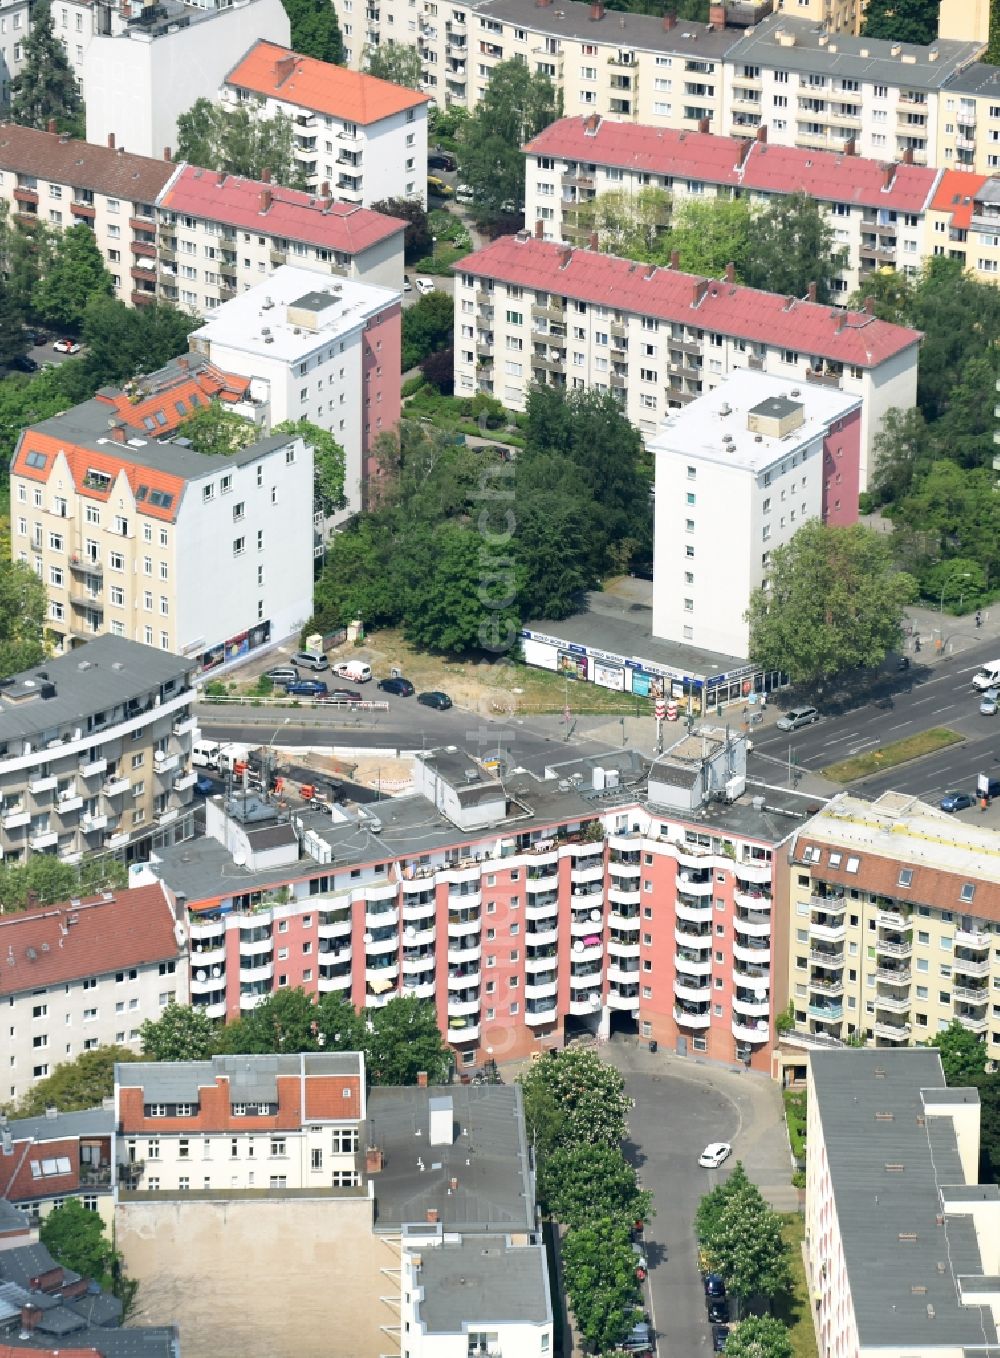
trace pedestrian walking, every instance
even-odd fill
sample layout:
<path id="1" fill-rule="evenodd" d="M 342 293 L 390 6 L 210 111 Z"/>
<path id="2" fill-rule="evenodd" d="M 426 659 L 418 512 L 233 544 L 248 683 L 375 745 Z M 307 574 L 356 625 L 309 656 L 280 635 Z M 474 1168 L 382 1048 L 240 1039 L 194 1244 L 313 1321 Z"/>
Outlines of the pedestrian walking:
<path id="1" fill-rule="evenodd" d="M 982 615 L 981 611 L 977 609 L 975 617 L 975 624 L 977 629 L 980 629 L 982 625 Z"/>

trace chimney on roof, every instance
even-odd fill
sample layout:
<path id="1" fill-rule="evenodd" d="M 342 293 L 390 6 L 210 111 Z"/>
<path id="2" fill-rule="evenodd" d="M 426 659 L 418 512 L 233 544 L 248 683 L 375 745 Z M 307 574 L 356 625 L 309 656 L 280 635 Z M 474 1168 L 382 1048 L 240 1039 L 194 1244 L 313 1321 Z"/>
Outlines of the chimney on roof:
<path id="1" fill-rule="evenodd" d="M 731 284 L 735 283 L 735 267 L 734 262 L 730 261 L 725 265 L 724 275 L 727 282 Z"/>
<path id="2" fill-rule="evenodd" d="M 271 181 L 271 170 L 265 167 L 261 172 L 260 179 L 262 183 L 269 184 Z"/>
<path id="3" fill-rule="evenodd" d="M 572 248 L 567 246 L 562 249 L 559 268 L 562 269 L 568 266 L 571 261 L 573 256 L 573 252 Z"/>
<path id="4" fill-rule="evenodd" d="M 417 1074 L 417 1086 L 423 1088 L 428 1088 L 428 1071 L 419 1071 Z"/>
<path id="5" fill-rule="evenodd" d="M 909 146 L 904 149 L 902 160 L 905 165 L 912 165 L 914 162 L 914 153 L 912 147 Z"/>
<path id="6" fill-rule="evenodd" d="M 643 276 L 646 281 L 650 280 L 654 276 L 657 271 L 657 266 L 654 262 L 646 265 Z"/>
<path id="7" fill-rule="evenodd" d="M 597 133 L 601 124 L 601 116 L 597 113 L 593 113 L 584 119 L 584 132 L 588 135 L 593 135 Z"/>
<path id="8" fill-rule="evenodd" d="M 178 357 L 176 361 L 178 368 L 185 371 L 189 369 L 189 358 L 185 355 Z"/>
<path id="9" fill-rule="evenodd" d="M 114 131 L 108 133 L 107 142 L 108 149 L 115 149 L 116 143 L 116 137 Z"/>
<path id="10" fill-rule="evenodd" d="M 536 220 L 534 228 L 534 238 L 540 240 L 544 238 L 544 222 L 541 220 Z"/>
<path id="11" fill-rule="evenodd" d="M 332 197 L 329 181 L 322 181 L 320 188 L 320 197 L 324 199 Z"/>
<path id="12" fill-rule="evenodd" d="M 754 142 L 747 140 L 742 140 L 739 145 L 737 167 L 741 169 L 744 165 Z"/>
<path id="13" fill-rule="evenodd" d="M 709 133 L 710 131 L 711 121 L 709 117 L 701 117 L 698 122 L 698 131 L 701 133 Z"/>
<path id="14" fill-rule="evenodd" d="M 694 283 L 692 291 L 692 298 L 691 305 L 696 308 L 707 294 L 709 287 L 709 279 L 697 279 Z"/>
<path id="15" fill-rule="evenodd" d="M 605 11 L 602 0 L 594 0 L 590 8 L 590 14 L 589 16 L 591 21 L 599 21 L 603 19 Z"/>
<path id="16" fill-rule="evenodd" d="M 430 1224 L 436 1224 L 439 1219 L 438 1209 L 434 1208 L 426 1208 L 426 1221 Z M 549 0 L 544 0 L 545 4 L 549 2 Z"/>
<path id="17" fill-rule="evenodd" d="M 287 56 L 279 59 L 275 64 L 275 82 L 278 87 L 282 84 L 294 73 L 296 66 L 296 58 L 294 54 L 290 54 Z"/>
<path id="18" fill-rule="evenodd" d="M 717 25 L 722 28 L 726 27 L 727 18 L 726 3 L 711 3 L 709 9 L 708 22 L 713 25 Z"/>
<path id="19" fill-rule="evenodd" d="M 668 32 L 673 30 L 677 24 L 677 15 L 673 12 L 666 12 L 662 18 L 662 26 L 663 30 Z"/>
<path id="20" fill-rule="evenodd" d="M 172 147 L 166 146 L 163 150 L 163 160 L 169 163 L 172 162 Z"/>
<path id="21" fill-rule="evenodd" d="M 58 130 L 57 125 L 57 120 L 54 118 L 49 118 L 47 124 L 47 131 L 51 134 L 57 134 Z"/>
<path id="22" fill-rule="evenodd" d="M 768 134 L 766 125 L 762 124 L 758 126 L 756 133 L 756 140 L 760 143 L 766 143 L 767 141 Z"/>
<path id="23" fill-rule="evenodd" d="M 588 241 L 588 248 L 594 251 L 599 251 L 599 234 L 595 231 L 589 234 Z"/>
<path id="24" fill-rule="evenodd" d="M 126 443 L 126 427 L 122 424 L 116 424 L 111 430 L 112 438 L 115 442 Z"/>
<path id="25" fill-rule="evenodd" d="M 265 187 L 260 191 L 259 198 L 259 210 L 261 214 L 266 214 L 269 210 L 272 204 L 272 197 L 271 190 Z"/>
<path id="26" fill-rule="evenodd" d="M 30 1337 L 31 1333 L 37 1325 L 42 1313 L 41 1308 L 30 1302 L 25 1302 L 21 1308 L 21 1333 L 19 1337 L 26 1338 Z"/>
<path id="27" fill-rule="evenodd" d="M 817 302 L 817 283 L 814 281 L 809 281 L 807 288 L 807 300 L 812 303 Z"/>
<path id="28" fill-rule="evenodd" d="M 868 295 L 864 301 L 864 312 L 869 316 L 874 316 L 875 312 L 875 299 L 873 295 Z"/>
<path id="29" fill-rule="evenodd" d="M 887 191 L 892 188 L 896 172 L 896 168 L 895 164 L 887 164 L 883 164 L 883 191 Z"/>
<path id="30" fill-rule="evenodd" d="M 670 253 L 670 257 L 669 268 L 676 270 L 680 269 L 680 251 L 674 248 Z"/>
<path id="31" fill-rule="evenodd" d="M 367 1174 L 372 1175 L 382 1171 L 384 1163 L 383 1151 L 379 1148 L 375 1147 L 367 1147 L 366 1152 L 365 1170 Z"/>
<path id="32" fill-rule="evenodd" d="M 782 311 L 785 312 L 791 311 L 794 307 L 796 299 L 792 296 L 786 296 L 785 300 L 782 307 Z"/>
<path id="33" fill-rule="evenodd" d="M 855 156 L 857 153 L 857 146 L 856 139 L 853 135 L 845 141 L 843 145 L 843 154 L 847 156 Z"/>
<path id="34" fill-rule="evenodd" d="M 546 7 L 552 4 L 552 0 L 536 0 L 536 7 Z"/>

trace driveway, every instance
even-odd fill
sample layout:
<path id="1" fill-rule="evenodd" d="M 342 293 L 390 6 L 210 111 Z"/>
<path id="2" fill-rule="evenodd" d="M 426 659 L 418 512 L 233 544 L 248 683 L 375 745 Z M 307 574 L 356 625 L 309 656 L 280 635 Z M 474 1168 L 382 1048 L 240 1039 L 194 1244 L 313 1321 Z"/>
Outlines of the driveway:
<path id="1" fill-rule="evenodd" d="M 738 1159 L 777 1211 L 796 1210 L 797 1194 L 790 1184 L 791 1167 L 778 1086 L 764 1078 L 669 1054 L 650 1054 L 645 1045 L 625 1040 L 610 1042 L 601 1054 L 624 1073 L 628 1094 L 636 1101 L 630 1120 L 631 1141 L 624 1149 L 639 1171 L 640 1183 L 654 1194 L 656 1215 L 646 1231 L 651 1316 L 661 1358 L 686 1358 L 711 1352 L 710 1333 L 696 1255 L 693 1218 L 701 1196 L 725 1178 Z M 696 1159 L 705 1145 L 714 1140 L 729 1140 L 734 1146 L 732 1159 L 718 1170 L 700 1170 Z"/>

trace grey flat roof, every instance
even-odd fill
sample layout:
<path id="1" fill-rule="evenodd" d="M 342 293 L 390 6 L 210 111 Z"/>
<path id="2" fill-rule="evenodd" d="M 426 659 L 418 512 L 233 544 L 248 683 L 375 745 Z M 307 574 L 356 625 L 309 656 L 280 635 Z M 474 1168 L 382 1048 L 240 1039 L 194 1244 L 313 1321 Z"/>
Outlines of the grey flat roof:
<path id="1" fill-rule="evenodd" d="M 527 1230 L 535 1227 L 534 1187 L 530 1170 L 519 1086 L 490 1085 L 484 1086 L 458 1085 L 443 1089 L 375 1087 L 369 1092 L 366 1143 L 383 1151 L 385 1167 L 371 1178 L 376 1206 L 376 1230 L 396 1230 L 408 1223 L 425 1223 L 428 1208 L 436 1208 L 443 1229 L 470 1232 Z M 451 1098 L 454 1112 L 454 1139 L 451 1145 L 431 1145 L 429 1137 L 430 1102 L 437 1097 Z M 456 1190 L 449 1189 L 452 1177 L 459 1181 Z"/>
<path id="2" fill-rule="evenodd" d="M 32 1139 L 36 1141 L 63 1138 L 109 1135 L 114 1131 L 114 1109 L 93 1108 L 74 1112 L 59 1112 L 53 1119 L 44 1115 L 33 1117 L 9 1120 L 7 1126 L 14 1140 Z"/>
<path id="3" fill-rule="evenodd" d="M 941 1187 L 964 1182 L 953 1125 L 947 1116 L 925 1116 L 924 1091 L 932 1091 L 931 1105 L 945 1084 L 939 1054 L 934 1049 L 882 1050 L 811 1051 L 810 1061 L 860 1342 L 865 1347 L 932 1353 L 937 1348 L 998 1342 L 990 1307 L 964 1306 L 958 1300 L 956 1277 L 983 1274 L 982 1261 L 971 1216 L 946 1215 L 940 1226 Z"/>
<path id="4" fill-rule="evenodd" d="M 591 6 L 583 0 L 561 0 L 541 6 L 534 0 L 488 0 L 474 7 L 478 16 L 507 22 L 536 32 L 622 47 L 675 53 L 719 62 L 731 49 L 741 33 L 696 21 L 679 21 L 670 32 L 664 29 L 661 17 L 608 9 L 599 21 L 591 20 Z"/>
<path id="5" fill-rule="evenodd" d="M 124 638 L 103 634 L 75 649 L 15 676 L 11 683 L 0 689 L 0 744 L 63 727 L 70 733 L 95 712 L 108 712 L 137 696 L 146 694 L 173 680 L 183 680 L 196 668 L 191 660 Z M 8 695 L 32 691 L 37 688 L 39 696 L 25 698 L 15 705 Z M 47 681 L 55 685 L 55 695 L 47 699 L 40 696 L 41 685 Z"/>
<path id="6" fill-rule="evenodd" d="M 948 82 L 947 89 L 960 93 L 982 95 L 1000 94 L 1000 67 L 976 61 L 964 67 Z"/>
<path id="7" fill-rule="evenodd" d="M 235 1102 L 277 1102 L 277 1076 L 322 1075 L 360 1075 L 363 1070 L 359 1053 L 332 1053 L 214 1056 L 210 1061 L 121 1063 L 115 1066 L 116 1084 L 126 1087 L 142 1087 L 145 1102 L 170 1103 L 197 1103 L 199 1090 L 216 1084 L 218 1077 L 229 1077 L 231 1098 Z"/>
<path id="8" fill-rule="evenodd" d="M 27 1231 L 28 1223 L 23 1213 L 5 1198 L 0 1198 L 0 1233 L 17 1230 Z"/>
<path id="9" fill-rule="evenodd" d="M 468 1326 L 513 1323 L 545 1325 L 552 1319 L 544 1245 L 511 1246 L 503 1236 L 463 1238 L 460 1242 L 446 1242 L 438 1247 L 421 1249 L 420 1284 L 426 1291 L 418 1313 L 430 1334 L 461 1334 Z"/>
<path id="10" fill-rule="evenodd" d="M 731 46 L 727 59 L 734 65 L 752 65 L 791 70 L 804 74 L 820 74 L 832 79 L 845 78 L 915 89 L 941 89 L 959 71 L 982 54 L 982 43 L 938 40 L 927 46 L 839 34 L 827 36 L 823 24 L 779 12 L 770 16 L 750 30 Z M 794 43 L 786 46 L 778 41 L 778 33 L 794 36 Z"/>

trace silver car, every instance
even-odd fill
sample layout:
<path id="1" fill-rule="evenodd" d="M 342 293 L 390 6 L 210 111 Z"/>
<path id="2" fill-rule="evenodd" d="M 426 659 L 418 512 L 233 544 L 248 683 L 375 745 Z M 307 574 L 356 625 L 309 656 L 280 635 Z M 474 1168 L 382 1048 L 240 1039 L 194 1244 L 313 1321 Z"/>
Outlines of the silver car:
<path id="1" fill-rule="evenodd" d="M 991 716 L 996 715 L 998 711 L 998 704 L 1000 704 L 1000 691 L 996 688 L 990 688 L 983 693 L 979 708 L 980 714 Z"/>
<path id="2" fill-rule="evenodd" d="M 776 725 L 779 730 L 791 732 L 814 723 L 819 720 L 819 712 L 812 706 L 799 706 L 792 709 L 777 721 Z"/>

